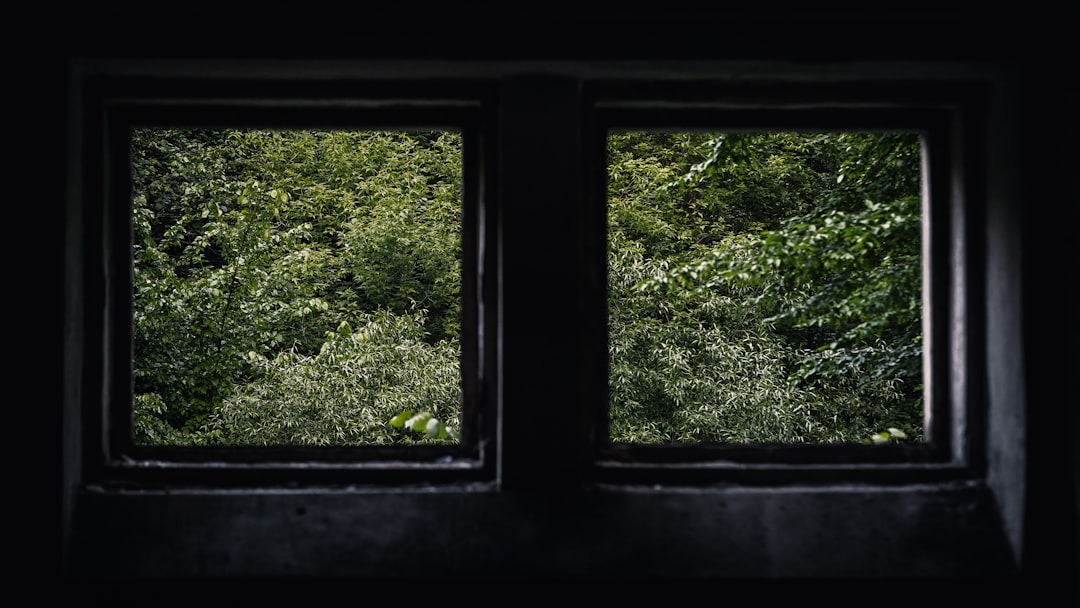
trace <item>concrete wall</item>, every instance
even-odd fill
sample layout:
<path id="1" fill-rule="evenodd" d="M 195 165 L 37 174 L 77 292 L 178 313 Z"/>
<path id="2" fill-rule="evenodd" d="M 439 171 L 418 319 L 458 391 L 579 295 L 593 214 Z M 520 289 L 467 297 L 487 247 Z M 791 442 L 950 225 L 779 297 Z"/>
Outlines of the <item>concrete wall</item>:
<path id="1" fill-rule="evenodd" d="M 1075 256 L 1061 244 L 1067 240 L 1064 179 L 1072 167 L 1064 141 L 1075 141 L 1062 96 L 1076 69 L 1056 13 L 1006 20 L 974 21 L 963 13 L 916 6 L 907 12 L 791 12 L 780 21 L 751 9 L 691 24 L 668 17 L 628 16 L 599 25 L 550 14 L 503 20 L 498 28 L 470 18 L 391 20 L 381 24 L 409 22 L 400 41 L 375 25 L 350 28 L 314 16 L 189 12 L 171 19 L 106 25 L 103 35 L 78 30 L 41 54 L 53 93 L 66 100 L 64 58 L 95 55 L 245 58 L 249 56 L 333 60 L 392 59 L 380 68 L 390 75 L 404 54 L 450 63 L 482 75 L 500 61 L 523 59 L 547 73 L 598 73 L 597 60 L 662 59 L 693 73 L 700 58 L 747 74 L 778 69 L 805 75 L 951 69 L 964 64 L 978 81 L 989 71 L 1009 76 L 992 79 L 992 109 L 986 132 L 985 220 L 971 226 L 981 234 L 975 259 L 986 262 L 983 319 L 972 330 L 986 345 L 971 352 L 987 367 L 986 384 L 976 391 L 988 429 L 975 448 L 987 465 L 962 478 L 909 483 L 836 483 L 759 486 L 665 487 L 551 483 L 576 464 L 570 459 L 535 455 L 576 437 L 532 438 L 523 430 L 533 419 L 502 421 L 522 442 L 511 449 L 503 483 L 393 488 L 266 488 L 259 490 L 101 486 L 85 467 L 96 455 L 83 452 L 87 395 L 81 380 L 89 363 L 78 352 L 46 353 L 65 362 L 56 393 L 60 442 L 61 577 L 72 591 L 98 589 L 111 601 L 121 601 L 134 581 L 188 581 L 191 597 L 202 583 L 224 580 L 317 581 L 426 577 L 623 577 L 632 580 L 679 578 L 901 581 L 979 579 L 975 589 L 954 584 L 954 592 L 988 598 L 1001 591 L 1080 594 L 1077 584 L 1077 492 L 1075 391 L 1068 374 L 1076 368 L 1061 327 L 1071 313 L 1042 274 L 1050 267 L 1067 284 Z M 550 397 L 567 399 L 556 411 L 574 413 L 578 380 L 562 376 L 571 366 L 511 350 L 506 397 L 541 406 L 531 387 Z M 514 274 L 521 267 L 557 282 L 562 274 L 527 261 L 524 244 L 508 244 L 508 332 L 523 332 L 531 292 Z M 203 32 L 194 45 L 187 35 L 217 18 L 244 26 L 237 38 Z M 66 301 L 66 344 L 86 338 L 78 302 Z M 56 219 L 64 205 L 56 198 L 40 211 Z M 547 335 L 546 354 L 558 356 L 559 335 Z M 477 28 L 468 36 L 445 34 L 464 23 Z M 65 112 L 60 101 L 46 106 L 56 118 Z M 588 332 L 570 312 L 562 321 Z M 78 150 L 67 150 L 64 161 L 79 160 Z M 78 245 L 69 233 L 57 247 Z M 926 595 L 915 587 L 910 602 Z"/>

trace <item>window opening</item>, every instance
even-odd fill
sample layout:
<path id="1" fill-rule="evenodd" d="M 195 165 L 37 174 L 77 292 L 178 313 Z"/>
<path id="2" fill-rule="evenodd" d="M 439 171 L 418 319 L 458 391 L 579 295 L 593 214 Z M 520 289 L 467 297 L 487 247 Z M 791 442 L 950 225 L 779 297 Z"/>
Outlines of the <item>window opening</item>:
<path id="1" fill-rule="evenodd" d="M 335 446 L 458 443 L 462 393 L 460 372 L 462 135 L 456 131 L 152 128 L 131 129 L 132 271 L 132 443 L 143 446 Z"/>
<path id="2" fill-rule="evenodd" d="M 919 443 L 924 441 L 922 238 L 923 183 L 919 132 L 834 132 L 772 131 L 706 132 L 611 129 L 607 137 L 609 440 L 614 444 L 842 444 Z"/>

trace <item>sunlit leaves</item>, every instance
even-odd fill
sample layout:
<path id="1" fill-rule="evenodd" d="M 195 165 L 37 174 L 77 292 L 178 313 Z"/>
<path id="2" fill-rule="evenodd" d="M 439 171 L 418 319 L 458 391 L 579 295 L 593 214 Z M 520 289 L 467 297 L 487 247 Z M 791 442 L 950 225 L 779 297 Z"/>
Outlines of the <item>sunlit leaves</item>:
<path id="1" fill-rule="evenodd" d="M 389 422 L 390 426 L 400 429 L 404 429 L 418 433 L 422 433 L 433 439 L 457 439 L 457 432 L 426 411 L 415 413 L 410 409 L 391 418 Z"/>
<path id="2" fill-rule="evenodd" d="M 921 289 L 918 139 L 908 134 L 719 134 L 699 143 L 698 153 L 684 155 L 681 176 L 649 191 L 618 190 L 619 181 L 609 182 L 609 322 L 611 438 L 615 441 L 644 442 L 699 441 L 750 442 L 859 441 L 888 422 L 920 434 Z M 713 225 L 710 239 L 660 247 L 630 220 L 643 214 L 677 225 Z M 650 148 L 638 133 L 634 148 L 625 148 L 629 136 L 610 138 L 610 159 L 661 158 L 662 139 Z M 627 160 L 608 169 L 623 176 L 645 165 Z M 687 198 L 711 204 L 687 206 Z"/>
<path id="3" fill-rule="evenodd" d="M 780 229 L 734 240 L 697 262 L 677 268 L 665 275 L 644 280 L 638 289 L 672 288 L 704 290 L 731 289 L 739 286 L 761 290 L 754 302 L 770 313 L 765 322 L 796 330 L 814 330 L 831 338 L 818 345 L 801 367 L 800 377 L 837 375 L 856 372 L 878 378 L 908 377 L 919 372 L 921 320 L 921 281 L 919 203 L 913 196 L 882 203 L 867 202 L 866 207 L 856 212 L 829 211 L 823 214 L 793 218 Z"/>
<path id="4" fill-rule="evenodd" d="M 397 315 L 382 311 L 362 316 L 351 331 L 328 332 L 320 353 L 308 356 L 289 351 L 259 362 L 259 378 L 238 388 L 209 420 L 207 430 L 216 431 L 215 442 L 237 445 L 381 445 L 404 442 L 455 440 L 460 404 L 460 378 L 457 364 L 458 352 L 456 343 L 440 342 L 433 345 L 423 339 L 424 314 Z M 405 434 L 394 431 L 402 428 L 414 432 Z"/>
<path id="5" fill-rule="evenodd" d="M 302 364 L 326 353 L 327 335 L 348 336 L 350 328 L 381 308 L 409 318 L 423 310 L 424 326 L 418 339 L 431 349 L 454 343 L 458 318 L 457 291 L 460 280 L 461 137 L 456 133 L 145 129 L 133 133 L 134 302 L 133 307 L 135 393 L 139 399 L 158 399 L 161 405 L 145 413 L 184 431 L 184 437 L 144 433 L 146 441 L 170 443 L 198 440 L 258 442 L 258 433 L 241 438 L 226 427 L 215 427 L 211 435 L 204 425 L 229 400 L 250 398 L 251 383 L 282 371 L 263 362 Z M 456 372 L 456 361 L 430 360 L 438 369 L 412 368 L 413 373 L 439 385 Z M 332 436 L 310 441 L 356 441 L 348 424 L 334 422 Z M 374 237 L 401 245 L 394 249 L 367 246 Z M 382 211 L 388 208 L 408 213 L 409 221 Z M 336 365 L 348 360 L 341 352 L 329 352 Z M 266 440 L 276 440 L 265 412 Z M 137 417 L 136 427 L 151 423 L 148 417 Z M 289 421 L 289 428 L 303 428 L 307 422 Z M 397 290 L 377 286 L 406 285 Z M 377 335 L 369 326 L 363 336 Z M 456 413 L 442 413 L 450 421 Z"/>
<path id="6" fill-rule="evenodd" d="M 893 442 L 900 442 L 905 440 L 909 437 L 902 431 L 894 427 L 890 427 L 889 429 L 874 434 L 864 440 L 864 443 L 879 444 L 877 445 Z"/>
<path id="7" fill-rule="evenodd" d="M 133 149 L 135 424 L 138 440 L 153 443 L 348 445 L 455 441 L 461 394 L 457 360 L 460 292 L 461 137 L 453 133 L 360 133 L 305 131 L 192 131 L 138 132 Z M 796 134 L 618 133 L 610 137 L 608 185 L 608 331 L 611 438 L 630 442 L 859 442 L 885 428 L 891 442 L 903 435 L 918 441 L 921 340 L 919 153 L 917 139 L 905 134 Z"/>

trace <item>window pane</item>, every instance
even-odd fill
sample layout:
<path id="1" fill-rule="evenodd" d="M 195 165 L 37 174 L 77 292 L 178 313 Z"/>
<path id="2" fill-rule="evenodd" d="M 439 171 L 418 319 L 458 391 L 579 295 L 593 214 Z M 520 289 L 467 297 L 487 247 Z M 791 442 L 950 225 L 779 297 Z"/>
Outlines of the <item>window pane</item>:
<path id="1" fill-rule="evenodd" d="M 133 439 L 137 445 L 227 445 L 292 446 L 457 443 L 460 424 L 460 333 L 462 138 L 459 132 L 154 129 L 132 131 L 133 253 Z"/>
<path id="2" fill-rule="evenodd" d="M 608 135 L 609 432 L 612 443 L 649 444 L 695 443 L 866 443 L 923 441 L 921 208 L 920 139 L 917 133 L 674 132 L 614 131 Z"/>

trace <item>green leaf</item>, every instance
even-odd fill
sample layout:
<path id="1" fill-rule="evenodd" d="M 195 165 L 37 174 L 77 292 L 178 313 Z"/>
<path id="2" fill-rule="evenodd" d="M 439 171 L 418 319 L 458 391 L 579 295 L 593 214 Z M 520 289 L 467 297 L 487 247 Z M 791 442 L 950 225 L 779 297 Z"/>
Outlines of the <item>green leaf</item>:
<path id="1" fill-rule="evenodd" d="M 435 418 L 430 418 L 426 424 L 425 431 L 428 436 L 435 438 L 446 437 L 446 432 L 444 424 Z"/>
<path id="2" fill-rule="evenodd" d="M 430 413 L 425 411 L 418 413 L 404 422 L 406 428 L 419 432 L 425 430 L 428 422 L 432 417 Z"/>
<path id="3" fill-rule="evenodd" d="M 881 432 L 883 433 L 878 433 L 871 436 L 872 443 L 878 444 L 887 443 L 889 439 L 889 432 Z"/>
<path id="4" fill-rule="evenodd" d="M 392 427 L 397 428 L 401 428 L 405 426 L 407 421 L 413 414 L 413 410 L 408 410 L 397 415 L 390 419 L 389 423 Z"/>

